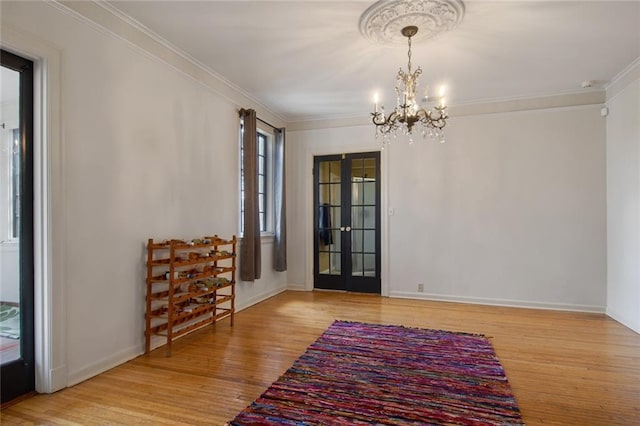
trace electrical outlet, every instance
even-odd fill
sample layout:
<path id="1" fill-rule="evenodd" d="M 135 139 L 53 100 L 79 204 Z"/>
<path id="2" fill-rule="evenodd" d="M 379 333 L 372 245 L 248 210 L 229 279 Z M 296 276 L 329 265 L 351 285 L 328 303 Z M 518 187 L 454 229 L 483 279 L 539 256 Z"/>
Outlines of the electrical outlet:
<path id="1" fill-rule="evenodd" d="M 420 283 L 418 285 L 418 292 L 424 292 L 424 284 Z"/>

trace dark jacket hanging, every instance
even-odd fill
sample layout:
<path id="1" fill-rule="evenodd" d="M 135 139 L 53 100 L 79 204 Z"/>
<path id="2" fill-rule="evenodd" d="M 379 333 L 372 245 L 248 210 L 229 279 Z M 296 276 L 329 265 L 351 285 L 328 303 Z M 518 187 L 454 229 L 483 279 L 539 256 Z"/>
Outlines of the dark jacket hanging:
<path id="1" fill-rule="evenodd" d="M 331 227 L 331 209 L 329 204 L 325 203 L 320 206 L 319 217 L 319 236 L 320 242 L 326 246 L 333 244 L 332 234 Z"/>

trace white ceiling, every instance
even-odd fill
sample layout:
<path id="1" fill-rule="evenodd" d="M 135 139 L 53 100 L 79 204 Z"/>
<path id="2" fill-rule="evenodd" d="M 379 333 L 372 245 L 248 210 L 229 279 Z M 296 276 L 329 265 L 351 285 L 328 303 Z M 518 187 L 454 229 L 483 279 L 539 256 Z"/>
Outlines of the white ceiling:
<path id="1" fill-rule="evenodd" d="M 234 83 L 288 122 L 322 119 L 366 116 L 370 112 L 373 91 L 379 91 L 388 111 L 395 102 L 394 94 L 395 76 L 400 66 L 406 69 L 407 46 L 373 44 L 359 33 L 359 16 L 375 1 L 130 1 L 112 0 L 110 4 L 230 82 Z M 446 83 L 448 104 L 459 104 L 539 96 L 580 91 L 582 80 L 593 80 L 599 89 L 640 56 L 640 1 L 465 1 L 466 14 L 456 29 L 437 38 L 413 44 L 413 64 L 423 68 L 420 89 Z"/>

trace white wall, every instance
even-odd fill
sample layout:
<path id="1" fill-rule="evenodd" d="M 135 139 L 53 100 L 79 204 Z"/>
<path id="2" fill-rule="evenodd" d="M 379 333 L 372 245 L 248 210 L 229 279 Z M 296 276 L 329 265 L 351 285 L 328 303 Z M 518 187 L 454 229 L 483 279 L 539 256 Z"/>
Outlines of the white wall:
<path id="1" fill-rule="evenodd" d="M 392 207 L 396 214 L 387 217 L 388 236 L 383 244 L 388 259 L 383 286 L 390 296 L 423 298 L 594 311 L 604 311 L 606 290 L 605 191 L 605 124 L 597 106 L 457 117 L 452 119 L 445 144 L 420 140 L 411 146 L 399 141 L 383 151 L 383 177 L 387 182 L 383 187 L 383 212 Z M 372 125 L 352 127 L 294 131 L 288 134 L 289 211 L 295 219 L 289 222 L 289 282 L 309 289 L 312 243 L 312 192 L 309 165 L 313 154 L 379 148 L 374 139 Z M 418 283 L 424 283 L 424 294 L 417 291 Z"/>
<path id="2" fill-rule="evenodd" d="M 607 280 L 607 314 L 636 331 L 640 333 L 640 77 L 640 61 L 634 69 L 637 78 L 607 101 L 609 112 L 606 125 L 607 141 L 607 252 L 608 257 Z"/>
<path id="3" fill-rule="evenodd" d="M 52 335 L 53 345 L 66 352 L 67 384 L 76 383 L 143 352 L 145 252 L 146 238 L 195 237 L 213 233 L 228 237 L 238 232 L 238 105 L 193 79 L 100 28 L 68 14 L 49 4 L 32 2 L 2 3 L 2 29 L 9 28 L 53 46 L 61 53 L 62 158 L 53 164 L 54 174 L 61 174 L 60 190 L 50 195 L 54 200 L 62 198 L 67 202 L 53 213 L 59 220 L 53 224 L 54 229 L 67 229 L 56 237 L 63 240 L 63 282 L 54 282 L 56 289 L 63 287 L 67 337 Z M 252 283 L 238 283 L 237 306 L 244 307 L 285 289 L 286 273 L 270 273 L 270 257 L 267 253 L 262 280 Z M 269 252 L 270 243 L 262 247 Z"/>

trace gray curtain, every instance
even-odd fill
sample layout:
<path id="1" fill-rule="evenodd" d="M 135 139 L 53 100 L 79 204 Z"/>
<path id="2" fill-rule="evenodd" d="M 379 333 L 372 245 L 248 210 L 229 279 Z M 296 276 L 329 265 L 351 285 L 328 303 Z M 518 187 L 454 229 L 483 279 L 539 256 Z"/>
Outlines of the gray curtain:
<path id="1" fill-rule="evenodd" d="M 274 269 L 277 271 L 287 271 L 287 265 L 286 223 L 286 195 L 285 148 L 285 128 L 275 129 L 274 162 L 274 204 L 275 209 L 274 226 L 275 235 L 274 242 Z"/>
<path id="2" fill-rule="evenodd" d="M 251 109 L 241 109 L 239 113 L 242 120 L 243 136 L 242 135 L 244 182 L 244 231 L 240 251 L 240 278 L 244 281 L 254 281 L 261 277 L 261 247 L 259 215 L 257 160 L 257 135 L 256 112 Z"/>

